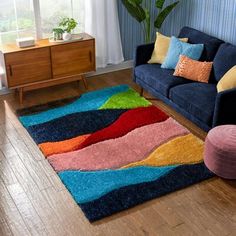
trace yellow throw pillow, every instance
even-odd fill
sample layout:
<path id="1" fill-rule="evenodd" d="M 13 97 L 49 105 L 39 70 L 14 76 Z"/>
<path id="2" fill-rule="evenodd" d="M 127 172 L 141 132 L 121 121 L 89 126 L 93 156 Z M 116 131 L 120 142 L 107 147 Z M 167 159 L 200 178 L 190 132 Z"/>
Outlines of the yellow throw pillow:
<path id="1" fill-rule="evenodd" d="M 172 38 L 163 35 L 158 32 L 156 34 L 156 40 L 154 49 L 151 59 L 147 62 L 150 64 L 158 63 L 161 64 L 163 63 L 166 57 L 169 47 L 171 39 Z M 188 38 L 181 38 L 183 39 L 179 39 L 183 42 L 188 42 Z"/>
<path id="2" fill-rule="evenodd" d="M 236 88 L 236 65 L 230 69 L 222 78 L 218 83 L 217 85 L 217 89 L 218 93 L 226 90 Z"/>

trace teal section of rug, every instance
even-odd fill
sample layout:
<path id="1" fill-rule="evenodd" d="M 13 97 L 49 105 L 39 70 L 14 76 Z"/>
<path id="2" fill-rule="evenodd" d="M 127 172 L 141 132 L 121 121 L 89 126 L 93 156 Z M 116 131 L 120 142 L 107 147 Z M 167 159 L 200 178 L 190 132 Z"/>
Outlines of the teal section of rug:
<path id="1" fill-rule="evenodd" d="M 78 204 L 92 201 L 108 193 L 115 189 L 118 189 L 125 186 L 146 182 L 152 181 L 157 179 L 177 167 L 178 166 L 167 166 L 165 167 L 154 168 L 152 167 L 138 167 L 125 169 L 115 170 L 109 170 L 88 172 L 74 171 L 68 171 L 60 172 L 59 175 L 62 181 L 71 193 Z"/>
<path id="2" fill-rule="evenodd" d="M 68 105 L 61 107 L 38 113 L 33 115 L 23 116 L 19 117 L 19 118 L 21 122 L 25 127 L 29 127 L 30 126 L 44 123 L 60 117 L 79 112 L 94 110 L 96 110 L 100 108 L 110 97 L 118 93 L 124 92 L 130 89 L 127 85 L 121 85 L 114 87 L 87 93 L 82 95 L 79 99 L 72 103 Z"/>

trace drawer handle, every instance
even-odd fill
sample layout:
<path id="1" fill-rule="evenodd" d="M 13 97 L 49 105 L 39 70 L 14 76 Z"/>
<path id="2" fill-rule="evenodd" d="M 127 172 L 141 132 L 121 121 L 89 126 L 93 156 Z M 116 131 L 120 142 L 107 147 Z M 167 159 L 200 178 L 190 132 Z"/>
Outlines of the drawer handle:
<path id="1" fill-rule="evenodd" d="M 9 65 L 9 68 L 10 76 L 14 75 L 13 74 L 12 67 L 13 66 Z"/>
<path id="2" fill-rule="evenodd" d="M 92 61 L 92 53 L 93 52 L 89 51 L 89 57 L 91 63 Z"/>

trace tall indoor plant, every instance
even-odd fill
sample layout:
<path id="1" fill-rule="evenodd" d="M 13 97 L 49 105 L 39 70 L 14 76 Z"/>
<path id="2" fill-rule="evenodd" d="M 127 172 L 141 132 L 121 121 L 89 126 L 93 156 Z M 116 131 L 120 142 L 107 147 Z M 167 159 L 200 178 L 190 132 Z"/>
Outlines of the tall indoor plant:
<path id="1" fill-rule="evenodd" d="M 123 5 L 124 5 L 132 17 L 134 17 L 137 21 L 143 25 L 144 34 L 145 38 L 145 42 L 148 43 L 151 41 L 151 22 L 150 9 L 147 8 L 143 6 L 143 0 L 122 0 Z M 177 1 L 171 4 L 164 8 L 165 0 L 155 0 L 155 5 L 158 10 L 158 14 L 154 22 L 154 27 L 158 29 L 159 31 L 163 23 L 167 17 L 177 5 L 178 5 L 179 1 Z M 153 0 L 148 0 L 151 1 Z"/>

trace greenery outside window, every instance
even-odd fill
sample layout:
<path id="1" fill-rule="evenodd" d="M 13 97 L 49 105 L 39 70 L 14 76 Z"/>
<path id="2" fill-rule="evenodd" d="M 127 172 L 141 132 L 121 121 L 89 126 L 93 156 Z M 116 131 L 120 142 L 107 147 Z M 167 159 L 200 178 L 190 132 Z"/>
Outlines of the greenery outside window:
<path id="1" fill-rule="evenodd" d="M 9 43 L 15 42 L 15 39 L 25 37 L 32 36 L 38 39 L 50 37 L 53 28 L 55 28 L 63 17 L 72 17 L 80 23 L 76 29 L 75 32 L 83 31 L 83 26 L 84 12 L 83 10 L 84 0 L 59 0 L 55 1 L 41 0 L 0 0 L 0 44 Z"/>

